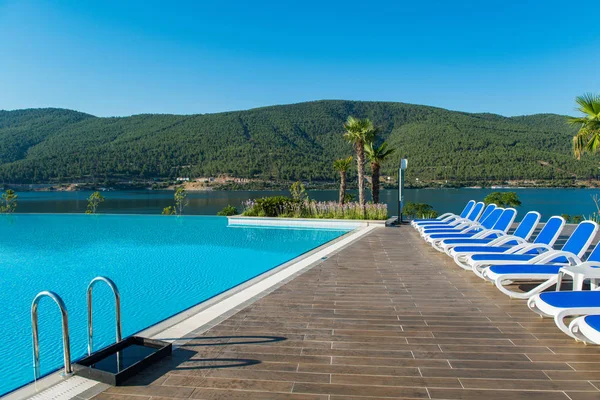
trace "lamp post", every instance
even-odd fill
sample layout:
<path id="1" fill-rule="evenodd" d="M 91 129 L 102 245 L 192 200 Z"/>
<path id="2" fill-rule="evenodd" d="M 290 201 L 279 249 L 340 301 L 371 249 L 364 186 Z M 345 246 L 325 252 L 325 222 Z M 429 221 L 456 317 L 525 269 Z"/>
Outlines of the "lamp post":
<path id="1" fill-rule="evenodd" d="M 400 166 L 398 170 L 398 223 L 401 224 L 402 222 L 402 214 L 404 199 L 404 189 L 405 171 L 407 167 L 408 159 L 400 159 Z"/>

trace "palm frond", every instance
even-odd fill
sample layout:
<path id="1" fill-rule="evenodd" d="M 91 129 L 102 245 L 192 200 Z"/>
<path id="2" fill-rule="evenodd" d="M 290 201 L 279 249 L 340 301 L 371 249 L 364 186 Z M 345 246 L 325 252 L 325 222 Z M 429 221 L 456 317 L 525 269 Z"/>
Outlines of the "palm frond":
<path id="1" fill-rule="evenodd" d="M 353 158 L 352 156 L 348 156 L 350 157 L 335 160 L 333 163 L 333 166 L 336 171 L 343 172 L 347 171 L 350 166 L 351 166 Z"/>
<path id="2" fill-rule="evenodd" d="M 573 139 L 573 151 L 576 158 L 580 159 L 583 152 L 588 152 L 595 153 L 600 150 L 600 95 L 595 95 L 591 93 L 587 93 L 581 96 L 578 96 L 575 100 L 579 106 L 577 109 L 584 115 L 580 117 L 568 117 L 567 122 L 572 125 L 580 126 L 579 132 Z"/>
<path id="3" fill-rule="evenodd" d="M 597 152 L 600 147 L 600 132 L 593 132 L 590 136 L 588 141 L 586 145 L 586 150 L 593 153 Z"/>
<path id="4" fill-rule="evenodd" d="M 395 152 L 396 149 L 392 148 L 388 148 L 387 142 L 383 142 L 379 147 L 374 147 L 373 142 L 369 142 L 365 144 L 365 152 L 369 160 L 370 161 L 379 164 L 383 162 L 388 157 Z"/>
<path id="5" fill-rule="evenodd" d="M 587 118 L 583 117 L 567 117 L 567 122 L 572 125 L 584 125 L 589 121 Z"/>
<path id="6" fill-rule="evenodd" d="M 344 134 L 344 138 L 349 142 L 354 144 L 359 143 L 365 143 L 373 140 L 378 132 L 378 128 L 376 128 L 371 120 L 367 119 L 360 119 L 349 116 L 343 127 L 347 130 Z"/>
<path id="7" fill-rule="evenodd" d="M 576 103 L 579 105 L 578 110 L 583 113 L 593 118 L 593 117 L 598 118 L 600 115 L 600 95 L 595 95 L 591 93 L 587 93 L 583 95 L 576 98 Z"/>

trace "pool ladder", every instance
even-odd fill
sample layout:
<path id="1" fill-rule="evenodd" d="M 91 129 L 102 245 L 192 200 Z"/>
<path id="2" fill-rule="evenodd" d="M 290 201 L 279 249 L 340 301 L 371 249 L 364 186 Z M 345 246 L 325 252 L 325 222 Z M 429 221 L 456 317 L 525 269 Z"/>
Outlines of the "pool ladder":
<path id="1" fill-rule="evenodd" d="M 62 328 L 64 368 L 64 375 L 68 375 L 72 374 L 68 320 L 68 312 L 65 304 L 61 297 L 52 291 L 42 291 L 36 295 L 32 303 L 31 312 L 33 343 L 33 357 L 34 377 L 36 381 L 40 376 L 39 349 L 38 310 L 39 301 L 44 297 L 49 297 L 57 304 L 61 312 Z M 110 278 L 102 276 L 98 276 L 91 281 L 88 286 L 87 291 L 88 339 L 88 355 L 91 355 L 93 348 L 92 297 L 93 289 L 96 283 L 103 282 L 107 284 L 114 294 L 115 304 L 116 340 L 118 344 L 122 339 L 121 315 L 120 304 L 120 294 L 116 285 Z"/>

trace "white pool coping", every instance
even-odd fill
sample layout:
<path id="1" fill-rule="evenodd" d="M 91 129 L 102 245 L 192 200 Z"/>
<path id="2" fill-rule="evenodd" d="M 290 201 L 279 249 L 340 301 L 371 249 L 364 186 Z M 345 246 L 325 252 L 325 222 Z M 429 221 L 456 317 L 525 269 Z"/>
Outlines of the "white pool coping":
<path id="1" fill-rule="evenodd" d="M 337 219 L 286 218 L 255 217 L 237 216 L 228 217 L 229 226 L 274 226 L 291 227 L 314 228 L 345 229 L 349 228 L 352 229 L 369 226 L 385 226 L 387 220 L 359 220 Z"/>
<path id="2" fill-rule="evenodd" d="M 354 230 L 338 238 L 312 250 L 225 292 L 195 306 L 181 312 L 168 319 L 135 334 L 141 336 L 172 342 L 175 349 L 189 341 L 186 336 L 199 334 L 211 328 L 315 266 L 332 254 L 341 250 L 375 229 L 385 227 L 385 221 L 374 221 L 378 224 L 368 224 L 372 221 L 360 221 L 360 225 L 354 226 L 347 224 L 335 228 L 354 228 Z M 107 389 L 107 385 L 78 376 L 63 376 L 62 370 L 50 374 L 43 378 L 1 397 L 2 400 L 18 400 L 29 399 L 34 400 L 57 399 L 89 399 Z M 302 227 L 314 227 L 333 228 L 328 221 L 352 222 L 347 220 L 316 220 L 320 225 L 292 225 Z M 255 218 L 262 220 L 275 220 L 270 218 Z M 291 226 L 279 224 L 270 226 Z M 263 225 L 251 223 L 246 225 Z M 242 217 L 246 219 L 255 217 Z"/>

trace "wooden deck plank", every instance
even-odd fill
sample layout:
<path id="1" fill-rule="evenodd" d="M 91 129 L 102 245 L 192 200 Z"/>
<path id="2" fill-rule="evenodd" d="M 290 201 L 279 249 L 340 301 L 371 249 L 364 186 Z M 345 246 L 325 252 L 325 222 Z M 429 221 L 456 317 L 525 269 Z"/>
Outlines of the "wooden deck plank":
<path id="1" fill-rule="evenodd" d="M 599 399 L 600 347 L 577 344 L 561 333 L 551 320 L 543 320 L 529 311 L 523 301 L 511 300 L 472 274 L 455 266 L 450 259 L 425 245 L 411 227 L 376 230 L 213 328 L 199 335 L 166 359 L 129 381 L 125 387 L 110 389 L 98 396 L 97 400 L 156 399 L 180 398 L 211 399 L 353 400 L 382 398 L 413 399 L 545 399 L 576 400 Z"/>

